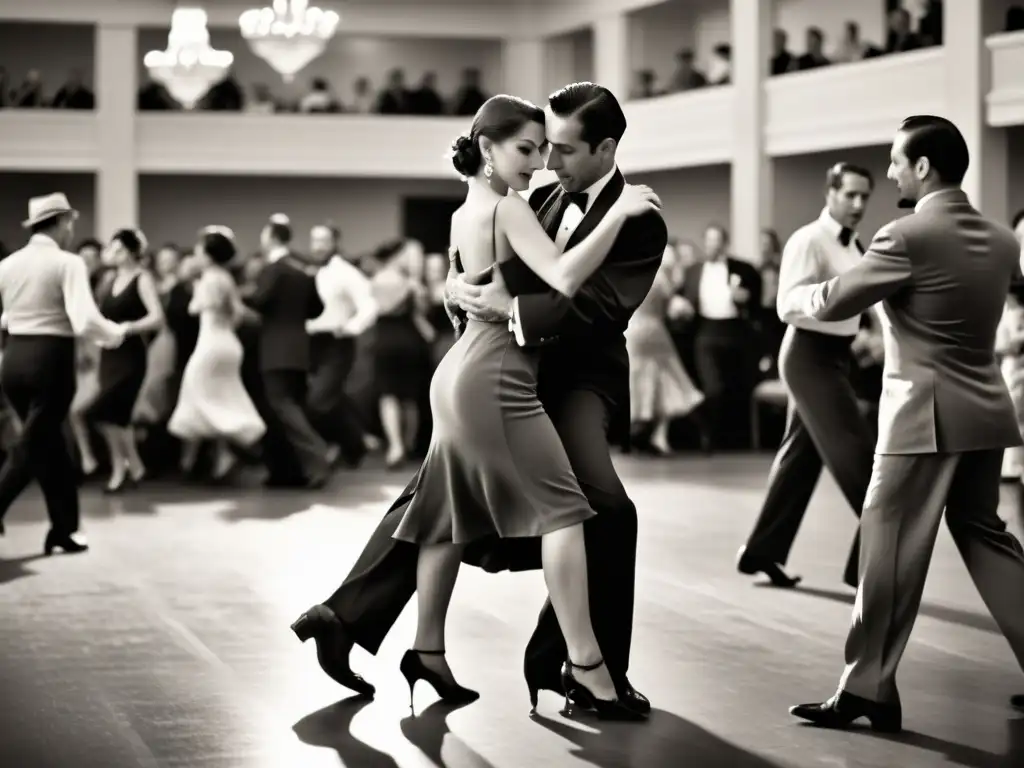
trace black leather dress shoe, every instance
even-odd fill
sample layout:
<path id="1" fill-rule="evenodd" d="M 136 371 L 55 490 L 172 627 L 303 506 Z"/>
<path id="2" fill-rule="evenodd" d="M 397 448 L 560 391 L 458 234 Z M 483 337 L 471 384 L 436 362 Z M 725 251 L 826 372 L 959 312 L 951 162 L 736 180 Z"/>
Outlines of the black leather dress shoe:
<path id="1" fill-rule="evenodd" d="M 758 573 L 763 573 L 768 576 L 773 586 L 781 588 L 793 588 L 803 579 L 799 576 L 790 576 L 781 565 L 765 558 L 759 557 L 747 552 L 746 547 L 740 549 L 737 560 L 737 568 L 739 572 L 748 575 L 754 575 Z"/>
<path id="2" fill-rule="evenodd" d="M 1011 706 L 1012 706 L 1021 710 L 1024 710 L 1024 694 L 1018 694 L 1012 696 L 1010 700 Z"/>
<path id="3" fill-rule="evenodd" d="M 326 605 L 316 605 L 304 613 L 290 626 L 300 641 L 305 642 L 311 638 L 315 641 L 317 649 L 317 660 L 323 671 L 337 683 L 363 696 L 372 697 L 375 693 L 375 687 L 351 669 L 349 657 L 353 644 L 340 620 Z"/>
<path id="4" fill-rule="evenodd" d="M 821 727 L 836 729 L 846 729 L 855 721 L 863 717 L 867 719 L 872 730 L 885 733 L 899 733 L 902 729 L 902 711 L 900 705 L 876 702 L 841 691 L 826 702 L 796 705 L 790 708 L 790 713 Z"/>
<path id="5" fill-rule="evenodd" d="M 640 714 L 647 716 L 651 711 L 651 704 L 648 698 L 636 690 L 627 679 L 619 693 L 620 699 L 624 705 Z"/>

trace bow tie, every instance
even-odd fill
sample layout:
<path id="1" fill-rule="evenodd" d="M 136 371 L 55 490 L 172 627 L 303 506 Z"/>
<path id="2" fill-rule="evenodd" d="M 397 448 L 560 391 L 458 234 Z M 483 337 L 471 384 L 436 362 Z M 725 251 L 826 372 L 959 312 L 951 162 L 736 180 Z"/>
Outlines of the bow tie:
<path id="1" fill-rule="evenodd" d="M 585 192 L 578 192 L 574 193 L 566 193 L 571 203 L 575 204 L 585 214 L 589 198 L 589 194 Z"/>
<path id="2" fill-rule="evenodd" d="M 843 227 L 839 235 L 839 241 L 844 247 L 849 245 L 852 240 L 862 255 L 864 253 L 864 249 L 859 240 L 857 239 L 853 230 L 847 227 Z"/>

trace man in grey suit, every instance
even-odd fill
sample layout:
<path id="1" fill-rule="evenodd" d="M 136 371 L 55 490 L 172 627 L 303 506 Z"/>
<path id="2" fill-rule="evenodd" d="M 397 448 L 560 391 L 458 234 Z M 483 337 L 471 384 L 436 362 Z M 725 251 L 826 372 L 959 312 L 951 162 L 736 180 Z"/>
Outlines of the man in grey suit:
<path id="1" fill-rule="evenodd" d="M 917 614 L 942 513 L 975 584 L 1022 667 L 1024 655 L 1024 551 L 997 515 L 1002 449 L 1022 444 L 1013 409 L 994 354 L 995 334 L 1020 251 L 1010 230 L 979 215 L 960 188 L 969 163 L 968 147 L 955 125 L 941 117 L 919 116 L 905 119 L 894 140 L 888 176 L 899 186 L 902 207 L 912 207 L 915 212 L 880 229 L 858 266 L 827 282 L 799 287 L 805 314 L 823 320 L 849 319 L 881 301 L 885 354 L 883 392 L 879 406 L 879 436 L 861 523 L 860 583 L 845 651 L 846 665 L 836 694 L 825 702 L 795 706 L 790 713 L 822 726 L 842 729 L 863 716 L 876 731 L 900 732 L 903 714 L 894 677 Z"/>

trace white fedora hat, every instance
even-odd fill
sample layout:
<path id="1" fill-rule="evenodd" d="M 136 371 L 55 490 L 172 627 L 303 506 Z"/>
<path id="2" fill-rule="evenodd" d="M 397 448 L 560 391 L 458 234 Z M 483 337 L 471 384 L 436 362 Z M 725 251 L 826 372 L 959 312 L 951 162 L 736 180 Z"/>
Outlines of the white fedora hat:
<path id="1" fill-rule="evenodd" d="M 61 214 L 71 214 L 74 218 L 78 218 L 78 211 L 72 208 L 64 193 L 53 193 L 48 195 L 31 198 L 28 204 L 28 218 L 21 223 L 24 228 L 29 228 L 45 220 Z"/>

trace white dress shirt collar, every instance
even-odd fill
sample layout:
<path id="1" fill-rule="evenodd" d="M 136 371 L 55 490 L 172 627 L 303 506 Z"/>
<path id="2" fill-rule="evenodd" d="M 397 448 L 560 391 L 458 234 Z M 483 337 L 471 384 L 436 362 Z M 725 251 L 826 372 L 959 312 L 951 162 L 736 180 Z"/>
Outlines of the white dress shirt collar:
<path id="1" fill-rule="evenodd" d="M 592 208 L 597 198 L 618 171 L 617 166 L 613 165 L 612 169 L 582 192 L 588 196 L 586 208 L 583 212 L 585 214 Z"/>
<path id="2" fill-rule="evenodd" d="M 826 207 L 820 213 L 819 220 L 829 233 L 833 235 L 837 240 L 839 239 L 844 228 L 845 227 L 833 218 Z"/>
<path id="3" fill-rule="evenodd" d="M 288 248 L 283 246 L 279 246 L 269 250 L 267 256 L 268 263 L 273 263 L 289 255 L 289 251 Z"/>

